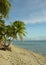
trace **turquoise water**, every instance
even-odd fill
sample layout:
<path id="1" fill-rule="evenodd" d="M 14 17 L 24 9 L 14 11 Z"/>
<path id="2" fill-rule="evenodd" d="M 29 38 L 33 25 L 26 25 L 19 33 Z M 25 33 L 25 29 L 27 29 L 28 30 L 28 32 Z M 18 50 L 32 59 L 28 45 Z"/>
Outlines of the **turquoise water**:
<path id="1" fill-rule="evenodd" d="M 18 41 L 14 41 L 14 44 L 18 46 L 26 49 L 31 50 L 38 53 L 43 54 L 45 54 L 46 56 L 46 41 L 26 41 L 22 42 Z"/>

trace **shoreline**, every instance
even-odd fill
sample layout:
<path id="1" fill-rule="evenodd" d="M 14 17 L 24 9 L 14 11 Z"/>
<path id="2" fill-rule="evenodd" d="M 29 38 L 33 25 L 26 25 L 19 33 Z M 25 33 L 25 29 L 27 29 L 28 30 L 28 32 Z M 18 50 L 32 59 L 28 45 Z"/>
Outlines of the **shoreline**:
<path id="1" fill-rule="evenodd" d="M 45 51 L 42 52 L 42 49 L 40 49 L 41 50 L 41 52 L 38 50 L 39 47 L 37 49 L 33 48 L 33 46 L 30 44 L 29 48 L 28 47 L 25 47 L 25 44 L 23 44 L 21 43 L 21 45 L 18 44 L 12 44 L 20 48 L 25 49 L 29 51 L 33 51 L 34 53 L 37 53 L 42 55 L 45 55 L 46 56 L 46 54 Z M 29 44 L 28 44 L 29 45 Z M 24 47 L 23 46 L 24 46 Z M 32 47 L 31 46 L 32 46 Z M 40 46 L 41 47 L 41 46 Z M 33 49 L 32 48 L 33 48 Z M 34 49 L 34 50 L 33 50 Z"/>

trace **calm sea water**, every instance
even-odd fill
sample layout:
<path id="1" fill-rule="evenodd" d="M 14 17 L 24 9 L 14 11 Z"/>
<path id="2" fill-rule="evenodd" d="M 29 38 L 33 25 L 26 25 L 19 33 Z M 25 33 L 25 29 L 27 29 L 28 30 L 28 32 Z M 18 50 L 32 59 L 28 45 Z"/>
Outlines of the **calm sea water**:
<path id="1" fill-rule="evenodd" d="M 43 54 L 45 54 L 46 56 L 46 41 L 26 41 L 22 42 L 18 41 L 14 41 L 14 44 L 20 47 L 25 48 L 29 50 L 31 50 L 38 53 Z"/>

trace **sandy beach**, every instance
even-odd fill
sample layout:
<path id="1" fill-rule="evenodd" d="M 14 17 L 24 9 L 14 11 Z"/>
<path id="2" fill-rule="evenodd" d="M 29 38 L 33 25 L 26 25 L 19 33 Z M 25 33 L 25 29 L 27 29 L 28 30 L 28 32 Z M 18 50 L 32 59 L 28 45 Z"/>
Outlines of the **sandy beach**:
<path id="1" fill-rule="evenodd" d="M 29 51 L 25 49 L 23 49 L 13 45 L 11 45 L 11 49 L 12 51 L 5 50 L 7 51 L 0 50 L 0 65 L 46 65 L 46 55 L 45 57 L 42 55 L 35 53 L 31 51 Z"/>

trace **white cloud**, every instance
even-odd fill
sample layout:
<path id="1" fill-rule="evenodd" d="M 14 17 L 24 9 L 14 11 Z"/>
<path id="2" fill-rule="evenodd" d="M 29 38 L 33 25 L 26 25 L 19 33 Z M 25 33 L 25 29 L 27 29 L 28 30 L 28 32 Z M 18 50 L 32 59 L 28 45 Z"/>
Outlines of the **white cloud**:
<path id="1" fill-rule="evenodd" d="M 43 12 L 35 12 L 30 14 L 29 17 L 30 18 L 28 18 L 24 20 L 22 20 L 26 23 L 39 23 L 46 22 L 46 11 L 41 11 Z"/>
<path id="2" fill-rule="evenodd" d="M 44 17 L 37 17 L 39 18 L 35 17 L 37 18 L 31 18 L 26 20 L 22 20 L 27 24 L 28 23 L 39 23 L 46 22 L 46 16 L 42 16 Z"/>

